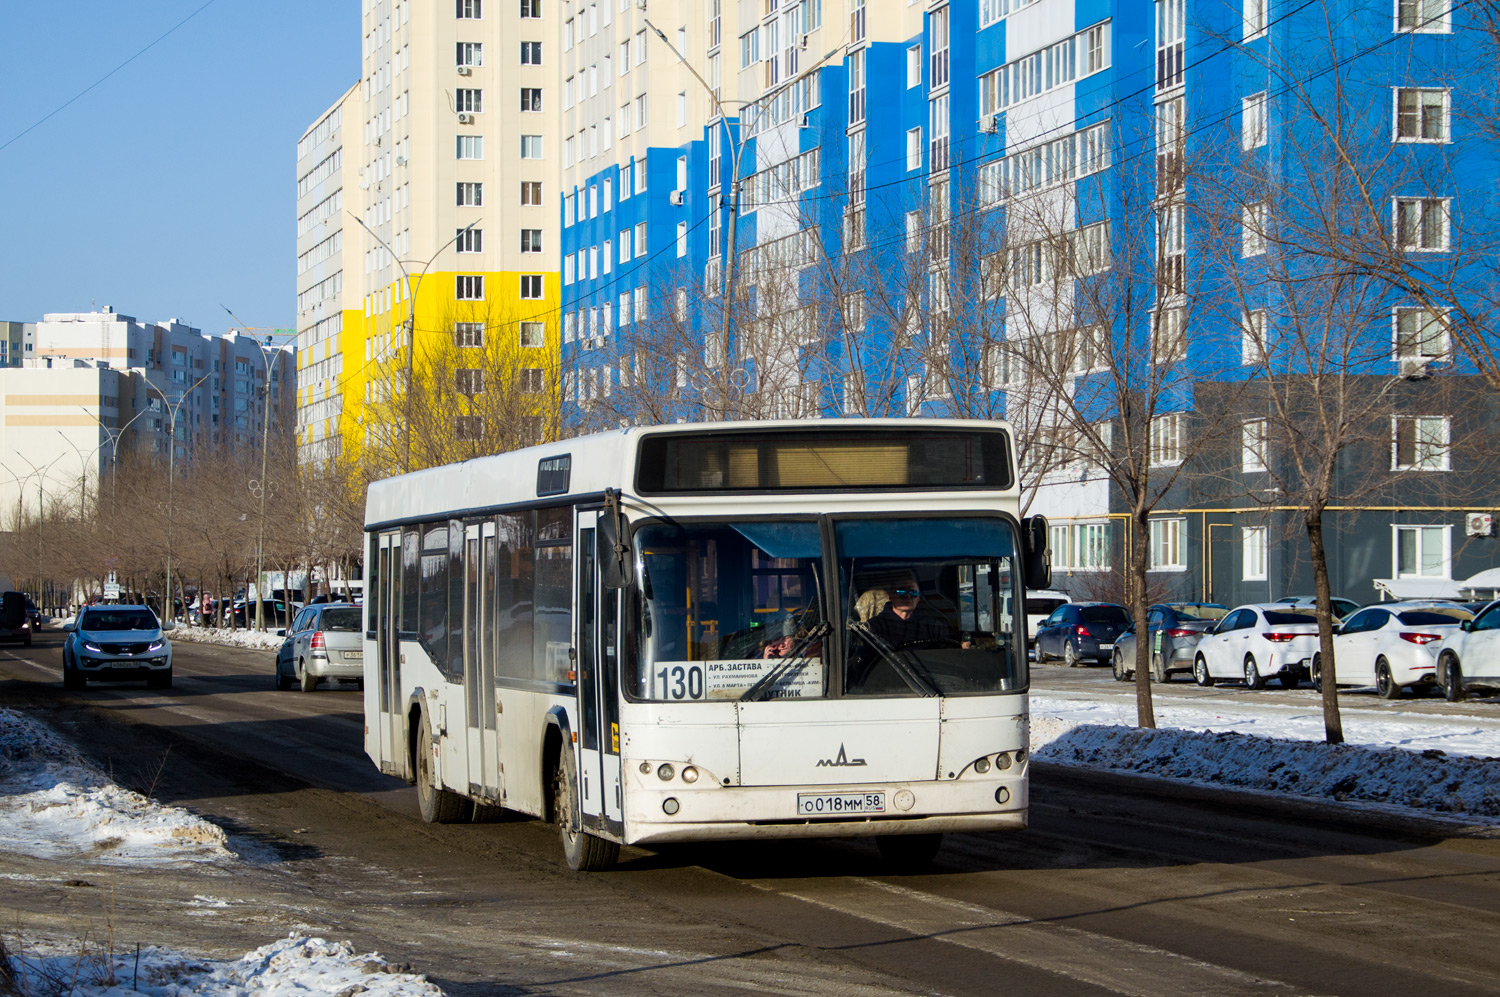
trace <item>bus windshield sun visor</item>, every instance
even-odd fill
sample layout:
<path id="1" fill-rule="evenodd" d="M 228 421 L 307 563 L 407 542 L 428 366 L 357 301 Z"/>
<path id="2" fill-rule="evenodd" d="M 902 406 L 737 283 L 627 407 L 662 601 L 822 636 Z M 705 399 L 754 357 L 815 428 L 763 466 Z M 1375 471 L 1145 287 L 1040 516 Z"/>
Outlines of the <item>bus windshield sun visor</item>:
<path id="1" fill-rule="evenodd" d="M 727 524 L 771 558 L 817 559 L 821 556 L 821 542 L 818 527 L 814 522 L 742 522 Z"/>
<path id="2" fill-rule="evenodd" d="M 866 558 L 898 557 L 907 558 L 916 555 L 924 559 L 986 557 L 1008 557 L 1014 554 L 1013 533 L 1002 520 L 968 519 L 863 519 L 838 523 L 839 548 L 846 554 Z"/>

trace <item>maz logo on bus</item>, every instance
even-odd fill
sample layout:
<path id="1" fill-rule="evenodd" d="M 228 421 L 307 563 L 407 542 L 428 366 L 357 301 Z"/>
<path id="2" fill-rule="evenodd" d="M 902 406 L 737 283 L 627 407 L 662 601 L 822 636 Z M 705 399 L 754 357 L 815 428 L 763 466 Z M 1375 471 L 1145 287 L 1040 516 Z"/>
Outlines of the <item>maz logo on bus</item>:
<path id="1" fill-rule="evenodd" d="M 848 759 L 844 743 L 842 743 L 835 759 L 821 759 L 817 762 L 815 767 L 853 767 L 866 766 L 868 762 L 863 758 Z"/>

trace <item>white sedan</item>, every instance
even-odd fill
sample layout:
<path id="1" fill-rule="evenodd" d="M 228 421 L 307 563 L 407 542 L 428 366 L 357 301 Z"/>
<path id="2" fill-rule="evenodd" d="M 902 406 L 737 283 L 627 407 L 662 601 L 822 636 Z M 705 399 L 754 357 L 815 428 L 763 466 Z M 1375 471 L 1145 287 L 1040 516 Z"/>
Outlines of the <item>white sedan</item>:
<path id="1" fill-rule="evenodd" d="M 1491 687 L 1500 686 L 1500 600 L 1483 608 L 1470 622 L 1460 624 L 1460 630 L 1447 636 L 1436 648 L 1438 681 L 1449 700 L 1457 701 L 1464 698 L 1470 685 Z"/>
<path id="2" fill-rule="evenodd" d="M 1338 629 L 1334 638 L 1336 685 L 1373 686 L 1384 699 L 1399 699 L 1406 687 L 1431 687 L 1436 677 L 1437 643 L 1458 630 L 1462 622 L 1472 618 L 1472 614 L 1459 605 L 1413 605 L 1372 606 L 1355 613 Z M 1315 683 L 1321 678 L 1321 657 L 1314 659 L 1313 672 Z"/>
<path id="3" fill-rule="evenodd" d="M 1278 678 L 1284 688 L 1295 688 L 1307 672 L 1318 647 L 1318 630 L 1316 617 L 1312 611 L 1283 604 L 1241 606 L 1230 612 L 1198 642 L 1195 655 L 1193 673 L 1199 686 L 1213 686 L 1217 680 L 1241 680 L 1251 689 L 1260 689 L 1268 678 Z"/>

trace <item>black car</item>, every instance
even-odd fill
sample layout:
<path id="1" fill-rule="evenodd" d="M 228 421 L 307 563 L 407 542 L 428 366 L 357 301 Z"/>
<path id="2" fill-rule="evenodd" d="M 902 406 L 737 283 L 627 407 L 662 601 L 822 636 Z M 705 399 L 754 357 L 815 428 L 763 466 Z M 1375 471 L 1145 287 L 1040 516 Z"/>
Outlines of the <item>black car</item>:
<path id="1" fill-rule="evenodd" d="M 30 606 L 30 601 L 22 592 L 9 591 L 0 596 L 0 641 L 7 640 L 18 641 L 27 647 L 31 646 L 34 630 L 33 617 Z"/>
<path id="2" fill-rule="evenodd" d="M 1123 606 L 1106 603 L 1070 603 L 1057 609 L 1037 627 L 1036 650 L 1038 661 L 1061 657 L 1072 668 L 1086 660 L 1102 664 L 1111 660 L 1116 639 L 1130 626 L 1129 614 Z"/>

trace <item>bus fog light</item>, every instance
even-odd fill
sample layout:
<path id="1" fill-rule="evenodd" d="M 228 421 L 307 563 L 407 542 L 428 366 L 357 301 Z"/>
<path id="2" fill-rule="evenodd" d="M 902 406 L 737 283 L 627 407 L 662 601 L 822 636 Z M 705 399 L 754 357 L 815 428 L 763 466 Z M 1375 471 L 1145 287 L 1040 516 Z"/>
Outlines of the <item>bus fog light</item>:
<path id="1" fill-rule="evenodd" d="M 642 774 L 650 774 L 651 770 L 650 762 L 644 761 L 640 763 L 639 769 Z"/>
<path id="2" fill-rule="evenodd" d="M 995 798 L 997 803 L 1003 805 L 1009 802 L 1010 798 L 1010 794 L 1009 789 L 1003 786 L 998 788 L 995 793 Z"/>
<path id="3" fill-rule="evenodd" d="M 670 763 L 664 763 L 657 768 L 658 777 L 663 781 L 669 781 L 674 777 L 675 771 L 673 767 Z"/>
<path id="4" fill-rule="evenodd" d="M 675 815 L 679 812 L 680 806 L 679 801 L 675 798 L 668 798 L 663 801 L 662 808 L 665 814 L 670 816 Z"/>
<path id="5" fill-rule="evenodd" d="M 893 803 L 896 808 L 903 811 L 908 811 L 913 807 L 915 800 L 914 794 L 909 789 L 901 789 L 894 794 Z"/>
<path id="6" fill-rule="evenodd" d="M 973 767 L 976 773 L 983 774 L 987 773 L 991 767 L 990 759 L 986 757 L 982 757 L 976 760 Z"/>
<path id="7" fill-rule="evenodd" d="M 693 766 L 685 766 L 681 773 L 682 780 L 686 783 L 691 784 L 697 781 L 699 774 L 697 769 Z"/>
<path id="8" fill-rule="evenodd" d="M 1026 757 L 1026 751 L 1023 747 L 1015 752 L 1015 760 L 1018 765 L 1024 762 Z"/>
<path id="9" fill-rule="evenodd" d="M 1002 752 L 997 756 L 996 761 L 997 767 L 1002 771 L 1008 770 L 1012 766 L 1011 755 L 1007 752 Z"/>

